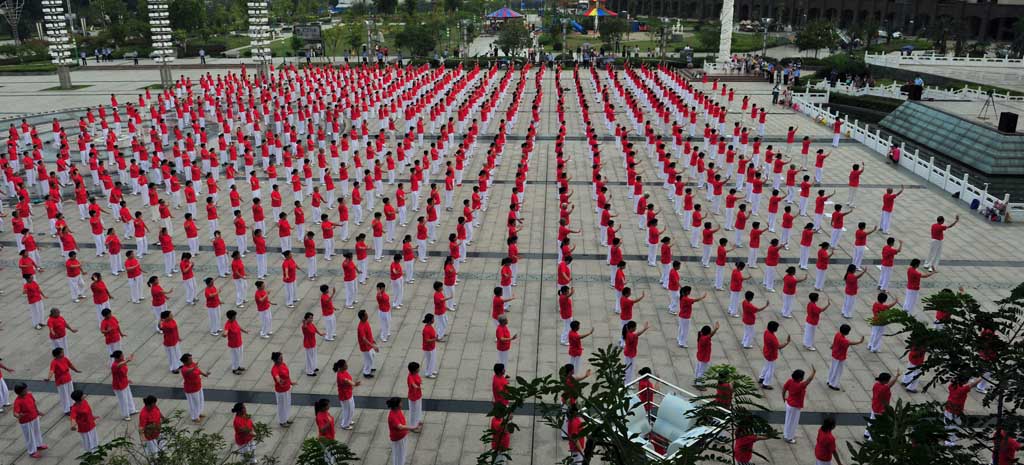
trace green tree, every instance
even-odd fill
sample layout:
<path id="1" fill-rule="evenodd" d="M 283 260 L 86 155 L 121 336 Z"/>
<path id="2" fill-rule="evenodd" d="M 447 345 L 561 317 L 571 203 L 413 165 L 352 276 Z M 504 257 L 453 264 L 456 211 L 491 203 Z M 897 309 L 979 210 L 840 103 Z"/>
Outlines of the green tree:
<path id="1" fill-rule="evenodd" d="M 916 370 L 917 376 L 923 381 L 923 391 L 936 387 L 941 390 L 954 381 L 962 381 L 966 376 L 977 381 L 979 377 L 987 384 L 981 402 L 987 412 L 965 420 L 956 436 L 967 439 L 945 449 L 960 450 L 976 457 L 974 464 L 990 463 L 977 453 L 988 448 L 991 452 L 996 431 L 1021 431 L 1022 422 L 1018 413 L 1024 405 L 1024 340 L 1024 283 L 1011 291 L 1008 297 L 995 302 L 995 306 L 983 306 L 961 288 L 958 292 L 946 289 L 923 299 L 925 312 L 943 310 L 950 315 L 940 327 L 932 327 L 897 308 L 883 312 L 874 323 L 896 328 L 894 335 L 904 335 L 908 347 L 919 347 L 927 350 L 927 359 Z M 933 460 L 915 461 L 911 463 L 946 463 L 939 454 Z M 895 456 L 901 452 L 893 447 L 885 453 Z"/>
<path id="2" fill-rule="evenodd" d="M 206 11 L 205 4 L 200 0 L 174 0 L 169 4 L 168 13 L 172 29 L 194 32 L 204 29 L 206 25 Z"/>
<path id="3" fill-rule="evenodd" d="M 814 50 L 814 55 L 817 59 L 820 49 L 834 49 L 838 44 L 839 37 L 832 22 L 821 20 L 817 20 L 811 22 L 798 32 L 795 41 L 797 46 L 800 51 L 807 50 Z"/>
<path id="4" fill-rule="evenodd" d="M 532 38 L 523 21 L 510 20 L 504 22 L 501 27 L 497 38 L 495 42 L 496 47 L 504 52 L 507 56 L 517 56 L 519 52 L 527 48 L 531 45 Z"/>
<path id="5" fill-rule="evenodd" d="M 243 456 L 219 433 L 210 433 L 201 428 L 197 429 L 182 427 L 183 411 L 175 410 L 161 424 L 160 435 L 165 447 L 156 457 L 149 456 L 134 434 L 127 433 L 99 446 L 96 451 L 84 454 L 77 459 L 84 465 L 145 465 L 168 464 L 211 465 L 244 465 L 250 463 L 251 457 Z M 257 447 L 273 434 L 266 424 L 254 422 L 254 434 Z M 265 464 L 277 464 L 278 460 L 272 456 L 261 456 L 260 461 Z M 125 431 L 133 431 L 130 427 Z"/>
<path id="6" fill-rule="evenodd" d="M 451 12 L 459 10 L 462 6 L 463 2 L 462 0 L 444 0 L 443 5 L 444 11 Z"/>
<path id="7" fill-rule="evenodd" d="M 721 435 L 728 441 L 708 441 L 704 456 L 714 456 L 715 460 L 725 463 L 732 463 L 734 442 L 737 438 L 748 435 L 752 435 L 765 439 L 774 439 L 780 436 L 762 415 L 770 411 L 764 404 L 760 389 L 751 377 L 739 373 L 736 368 L 728 365 L 718 365 L 710 367 L 704 377 L 697 381 L 703 385 L 716 385 L 716 393 L 698 397 L 695 408 L 687 414 L 700 425 L 715 426 L 721 430 Z M 719 386 L 723 392 L 732 392 L 731 399 L 727 396 L 720 397 L 718 391 Z M 755 452 L 755 454 L 765 460 L 768 458 Z"/>
<path id="8" fill-rule="evenodd" d="M 977 457 L 974 452 L 964 448 L 953 448 L 942 445 L 948 436 L 943 415 L 943 405 L 937 402 L 929 402 L 917 404 L 897 400 L 895 405 L 887 407 L 886 411 L 868 425 L 867 430 L 872 439 L 859 440 L 852 444 L 847 444 L 851 463 L 865 465 L 894 465 L 917 464 L 967 465 L 978 465 Z"/>
<path id="9" fill-rule="evenodd" d="M 403 0 L 402 5 L 406 14 L 410 18 L 414 17 L 418 9 L 418 5 L 417 0 Z"/>
<path id="10" fill-rule="evenodd" d="M 717 51 L 719 47 L 720 37 L 720 32 L 717 28 L 709 26 L 703 26 L 696 30 L 695 36 L 696 42 L 695 50 L 702 51 Z"/>
<path id="11" fill-rule="evenodd" d="M 615 17 L 605 18 L 598 23 L 598 29 L 602 42 L 607 46 L 617 51 L 621 43 L 622 36 L 628 31 L 628 24 L 623 18 Z"/>
<path id="12" fill-rule="evenodd" d="M 334 440 L 322 438 L 308 438 L 302 442 L 299 455 L 297 459 L 297 465 L 342 465 L 360 460 L 351 450 L 347 445 Z"/>
<path id="13" fill-rule="evenodd" d="M 398 4 L 398 0 L 373 0 L 377 12 L 384 14 L 393 14 L 395 11 Z"/>
<path id="14" fill-rule="evenodd" d="M 396 44 L 400 47 L 409 50 L 411 55 L 421 57 L 428 56 L 435 50 L 437 43 L 437 39 L 435 26 L 429 23 L 407 22 L 404 28 L 395 36 Z"/>
<path id="15" fill-rule="evenodd" d="M 1024 55 L 1024 18 L 1020 18 L 1013 24 L 1013 39 L 1010 45 L 1010 52 L 1013 57 L 1020 58 Z"/>

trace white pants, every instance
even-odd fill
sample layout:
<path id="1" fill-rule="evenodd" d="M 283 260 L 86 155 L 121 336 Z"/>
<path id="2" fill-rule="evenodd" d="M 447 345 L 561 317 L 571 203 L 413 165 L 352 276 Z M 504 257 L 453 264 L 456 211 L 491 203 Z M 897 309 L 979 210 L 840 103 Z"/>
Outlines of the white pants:
<path id="1" fill-rule="evenodd" d="M 58 395 L 62 408 L 63 413 L 67 414 L 70 410 L 72 404 L 72 400 L 70 396 L 74 389 L 73 381 L 67 383 L 61 384 L 56 386 Z"/>
<path id="2" fill-rule="evenodd" d="M 317 353 L 316 346 L 312 348 L 308 348 L 304 350 L 305 354 L 305 372 L 308 376 L 314 374 L 317 367 Z"/>
<path id="3" fill-rule="evenodd" d="M 363 365 L 363 369 L 362 374 L 366 375 L 372 374 L 374 362 L 375 356 L 375 352 L 371 349 L 372 350 L 362 352 Z"/>
<path id="4" fill-rule="evenodd" d="M 136 303 L 141 301 L 141 293 L 142 277 L 141 276 L 134 278 L 129 278 L 128 281 L 130 289 L 130 294 L 132 303 Z"/>
<path id="5" fill-rule="evenodd" d="M 37 452 L 39 446 L 44 444 L 40 427 L 39 419 L 37 418 L 30 422 L 21 424 L 19 424 L 25 441 L 28 453 L 31 454 Z"/>
<path id="6" fill-rule="evenodd" d="M 805 323 L 804 328 L 803 345 L 808 348 L 813 347 L 817 325 L 813 325 L 809 323 Z"/>
<path id="7" fill-rule="evenodd" d="M 435 315 L 436 331 L 438 340 L 444 338 L 448 327 L 448 322 L 447 313 L 443 315 Z"/>
<path id="8" fill-rule="evenodd" d="M 423 417 L 423 412 L 422 399 L 413 401 L 409 399 L 409 405 L 408 418 L 407 420 L 409 425 L 415 425 L 419 424 Z"/>
<path id="9" fill-rule="evenodd" d="M 40 326 L 45 324 L 44 320 L 43 311 L 43 302 L 41 299 L 40 301 L 29 305 L 30 314 L 33 326 Z"/>
<path id="10" fill-rule="evenodd" d="M 169 367 L 169 371 L 173 371 L 178 369 L 183 365 L 180 361 L 182 354 L 178 343 L 173 346 L 164 346 L 168 359 Z"/>
<path id="11" fill-rule="evenodd" d="M 423 365 L 426 369 L 426 375 L 435 375 L 437 371 L 436 349 L 434 350 L 424 351 L 424 361 Z"/>
<path id="12" fill-rule="evenodd" d="M 906 373 L 902 377 L 901 382 L 906 385 L 907 389 L 912 390 L 917 390 L 920 378 L 920 373 L 916 366 L 912 364 L 908 364 Z"/>
<path id="13" fill-rule="evenodd" d="M 880 345 L 884 331 L 884 326 L 879 326 L 871 325 L 871 331 L 869 341 L 867 347 L 869 351 L 876 352 L 880 350 Z"/>
<path id="14" fill-rule="evenodd" d="M 774 382 L 774 377 L 775 361 L 768 361 L 766 360 L 762 369 L 760 373 L 759 377 L 762 381 L 762 385 L 772 385 Z"/>
<path id="15" fill-rule="evenodd" d="M 403 303 L 404 293 L 404 282 L 403 278 L 396 279 L 391 280 L 393 291 L 393 302 L 396 307 L 401 307 Z"/>
<path id="16" fill-rule="evenodd" d="M 83 450 L 87 453 L 95 451 L 98 447 L 98 438 L 96 428 L 86 433 L 80 433 L 80 436 Z"/>
<path id="17" fill-rule="evenodd" d="M 678 324 L 677 345 L 681 347 L 687 347 L 688 335 L 690 327 L 691 320 L 687 318 L 678 318 Z"/>
<path id="18" fill-rule="evenodd" d="M 78 299 L 82 296 L 84 296 L 84 290 L 85 286 L 84 281 L 81 275 L 67 279 L 68 281 L 71 296 L 72 300 Z"/>
<path id="19" fill-rule="evenodd" d="M 635 358 L 631 357 L 623 356 L 624 366 L 625 364 L 624 382 L 628 384 L 630 382 L 635 378 L 636 369 Z"/>
<path id="20" fill-rule="evenodd" d="M 10 405 L 9 398 L 9 391 L 6 382 L 0 377 L 0 406 L 6 406 Z"/>
<path id="21" fill-rule="evenodd" d="M 741 343 L 742 347 L 747 348 L 751 347 L 752 342 L 754 334 L 755 326 L 753 325 L 746 325 L 745 323 L 744 328 L 743 337 Z"/>
<path id="22" fill-rule="evenodd" d="M 229 348 L 230 355 L 231 361 L 231 370 L 237 370 L 242 366 L 244 357 L 243 350 L 243 346 L 236 348 Z"/>
<path id="23" fill-rule="evenodd" d="M 824 286 L 826 279 L 826 270 L 818 269 L 816 268 L 815 280 L 814 289 L 818 290 L 822 290 Z"/>
<path id="24" fill-rule="evenodd" d="M 296 285 L 295 282 L 284 282 L 284 288 L 286 296 L 285 300 L 286 306 L 293 306 L 296 300 L 296 294 L 295 289 Z"/>
<path id="25" fill-rule="evenodd" d="M 695 379 L 699 379 L 703 377 L 710 364 L 709 362 L 703 362 L 697 361 L 695 369 Z"/>
<path id="26" fill-rule="evenodd" d="M 827 381 L 830 386 L 838 388 L 841 376 L 843 372 L 845 364 L 845 361 L 836 360 L 832 358 Z"/>
<path id="27" fill-rule="evenodd" d="M 275 392 L 275 398 L 277 410 L 277 420 L 279 424 L 284 424 L 290 419 L 291 401 L 291 394 L 290 390 L 285 392 Z"/>
<path id="28" fill-rule="evenodd" d="M 881 266 L 879 278 L 879 286 L 878 286 L 880 290 L 887 290 L 888 286 L 888 283 L 893 271 L 893 267 Z"/>
<path id="29" fill-rule="evenodd" d="M 187 393 L 185 394 L 188 405 L 189 415 L 192 420 L 198 420 L 203 411 L 205 406 L 204 391 L 201 389 L 194 393 Z"/>
<path id="30" fill-rule="evenodd" d="M 207 308 L 208 313 L 209 327 L 209 332 L 212 334 L 218 334 L 221 328 L 220 313 L 220 307 L 215 307 L 213 308 Z"/>
<path id="31" fill-rule="evenodd" d="M 502 364 L 507 367 L 509 363 L 509 350 L 498 350 L 497 353 L 497 362 Z M 628 367 L 627 370 L 628 372 Z"/>
<path id="32" fill-rule="evenodd" d="M 858 270 L 862 268 L 862 263 L 865 250 L 866 246 L 854 246 L 854 250 L 852 263 L 856 266 Z"/>
<path id="33" fill-rule="evenodd" d="M 336 336 L 336 314 L 333 313 L 330 315 L 322 317 L 325 325 L 325 340 L 333 340 Z"/>
<path id="34" fill-rule="evenodd" d="M 942 249 L 943 240 L 937 240 L 933 239 L 930 245 L 928 258 L 924 263 L 924 268 L 933 268 L 938 267 L 939 263 L 941 259 Z"/>
<path id="35" fill-rule="evenodd" d="M 396 441 L 391 441 L 391 451 L 392 465 L 404 465 L 406 460 L 406 438 Z"/>
<path id="36" fill-rule="evenodd" d="M 261 325 L 260 328 L 260 336 L 269 335 L 272 331 L 272 317 L 270 309 L 258 312 Z"/>
<path id="37" fill-rule="evenodd" d="M 783 294 L 782 299 L 782 305 L 781 314 L 785 317 L 789 317 L 792 315 L 793 305 L 795 299 L 795 295 Z"/>
<path id="38" fill-rule="evenodd" d="M 891 218 L 892 212 L 881 211 L 881 218 L 879 228 L 883 233 L 888 233 L 890 229 L 891 225 Z"/>
<path id="39" fill-rule="evenodd" d="M 348 400 L 340 400 L 341 412 L 339 419 L 339 424 L 342 428 L 346 428 L 350 427 L 353 421 L 355 406 L 354 397 L 350 397 Z"/>
<path id="40" fill-rule="evenodd" d="M 740 297 L 741 292 L 737 291 L 730 291 L 730 298 L 728 307 L 728 311 L 730 315 L 737 315 L 738 313 Z"/>
<path id="41" fill-rule="evenodd" d="M 120 409 L 121 416 L 125 418 L 129 417 L 137 411 L 130 386 L 129 386 L 122 390 L 114 390 L 115 395 Z"/>
<path id="42" fill-rule="evenodd" d="M 355 302 L 357 302 L 357 282 L 354 280 L 350 281 L 344 281 L 345 300 L 345 304 L 346 308 L 352 308 Z"/>
<path id="43" fill-rule="evenodd" d="M 853 313 L 854 306 L 856 302 L 856 296 L 844 294 L 844 300 L 842 308 L 841 313 L 844 317 L 851 318 Z"/>
<path id="44" fill-rule="evenodd" d="M 913 315 L 920 297 L 918 290 L 914 290 L 906 289 L 905 294 L 904 306 L 903 307 L 908 314 Z"/>
<path id="45" fill-rule="evenodd" d="M 785 407 L 785 419 L 783 431 L 783 439 L 795 439 L 796 430 L 799 424 L 801 409 L 787 405 Z"/>

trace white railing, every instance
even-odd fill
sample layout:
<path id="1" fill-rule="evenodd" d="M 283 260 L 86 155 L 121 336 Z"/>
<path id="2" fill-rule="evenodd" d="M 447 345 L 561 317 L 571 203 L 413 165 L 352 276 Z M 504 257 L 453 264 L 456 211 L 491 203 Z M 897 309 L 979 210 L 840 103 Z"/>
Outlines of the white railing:
<path id="1" fill-rule="evenodd" d="M 985 57 L 971 57 L 938 55 L 916 54 L 906 55 L 881 53 L 877 54 L 865 53 L 865 63 L 869 64 L 885 66 L 916 65 L 936 65 L 978 67 L 991 67 L 1024 68 L 1024 60 L 1020 59 Z"/>
<path id="2" fill-rule="evenodd" d="M 908 94 L 901 90 L 901 85 L 895 83 L 885 86 L 868 86 L 856 87 L 846 84 L 837 82 L 835 86 L 830 86 L 826 79 L 813 84 L 813 88 L 830 92 L 836 92 L 854 96 L 861 96 L 868 95 L 899 99 L 906 99 Z M 966 85 L 962 88 L 958 89 L 941 88 L 936 86 L 925 86 L 922 95 L 924 99 L 982 101 L 988 99 L 988 93 L 979 86 L 976 90 Z M 1024 101 L 1024 96 L 993 92 L 992 96 L 995 100 L 1004 101 Z"/>
<path id="3" fill-rule="evenodd" d="M 959 199 L 969 205 L 973 200 L 980 200 L 979 211 L 997 204 L 1006 205 L 1008 210 L 1013 210 L 1020 214 L 1024 214 L 1024 203 L 1009 203 L 1009 193 L 1001 199 L 987 193 L 987 184 L 983 189 L 970 184 L 967 172 L 961 177 L 954 176 L 951 171 L 951 165 L 947 164 L 943 167 L 935 163 L 934 157 L 925 158 L 915 149 L 912 153 L 907 150 L 904 143 L 900 143 L 900 166 L 938 186 L 949 194 L 959 194 Z M 842 120 L 846 135 L 861 143 L 882 156 L 887 157 L 893 145 L 892 136 L 882 137 L 880 129 L 872 132 L 866 126 L 861 126 L 858 121 L 844 118 L 837 112 L 833 113 L 817 104 L 803 99 L 800 93 L 793 98 L 793 103 L 797 105 L 798 111 L 827 126 L 831 126 L 837 118 Z"/>

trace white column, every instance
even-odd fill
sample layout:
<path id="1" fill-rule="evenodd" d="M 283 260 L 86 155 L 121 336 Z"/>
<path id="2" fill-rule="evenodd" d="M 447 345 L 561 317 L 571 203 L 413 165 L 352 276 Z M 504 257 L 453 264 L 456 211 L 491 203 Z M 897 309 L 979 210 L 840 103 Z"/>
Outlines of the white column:
<path id="1" fill-rule="evenodd" d="M 249 31 L 251 46 L 251 51 L 252 59 L 260 65 L 260 73 L 269 73 L 269 65 L 272 61 L 272 55 L 270 47 L 270 36 L 268 0 L 249 0 L 247 4 L 249 16 Z"/>
<path id="2" fill-rule="evenodd" d="M 734 0 L 724 0 L 720 20 L 721 25 L 719 50 L 716 61 L 720 63 L 724 63 L 730 61 L 731 55 L 730 51 L 731 47 L 731 37 L 733 28 Z"/>
<path id="3" fill-rule="evenodd" d="M 152 45 L 154 49 L 154 62 L 161 65 L 160 71 L 162 87 L 168 88 L 174 83 L 169 66 L 175 59 L 174 46 L 172 40 L 172 31 L 170 26 L 168 8 L 169 0 L 148 0 L 148 14 L 151 32 Z"/>

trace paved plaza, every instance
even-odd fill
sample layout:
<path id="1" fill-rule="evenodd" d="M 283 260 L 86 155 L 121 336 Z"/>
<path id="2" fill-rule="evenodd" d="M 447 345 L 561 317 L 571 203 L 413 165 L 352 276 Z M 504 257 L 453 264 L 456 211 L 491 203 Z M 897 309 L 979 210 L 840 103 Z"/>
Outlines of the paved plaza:
<path id="1" fill-rule="evenodd" d="M 825 292 L 834 303 L 822 316 L 814 352 L 802 349 L 804 309 L 814 276 L 800 285 L 793 319 L 780 317 L 781 293 L 770 293 L 760 286 L 764 265 L 751 270 L 747 286 L 768 309 L 759 316 L 753 350 L 741 349 L 742 323 L 727 314 L 729 291 L 714 291 L 715 270 L 700 265 L 700 250 L 688 247 L 690 234 L 674 214 L 641 139 L 637 158 L 665 235 L 673 239 L 673 256 L 682 261 L 682 283 L 709 297 L 694 307 L 693 327 L 721 322 L 711 363 L 728 363 L 755 378 L 762 366 L 761 335 L 768 320 L 781 322 L 780 339 L 790 334 L 795 342 L 783 351 L 776 367 L 775 391 L 764 391 L 777 428 L 782 429 L 781 384 L 793 370 L 817 368 L 818 376 L 810 386 L 796 445 L 777 440 L 758 443 L 756 450 L 776 464 L 814 464 L 813 445 L 821 414 L 840 413 L 837 440 L 860 440 L 876 374 L 906 369 L 904 342 L 886 337 L 879 353 L 869 353 L 863 345 L 852 347 L 839 393 L 825 387 L 831 338 L 841 324 L 851 324 L 853 339 L 866 336 L 884 235 L 870 235 L 854 318 L 842 319 L 843 273 L 852 254 L 854 226 L 861 221 L 878 225 L 884 188 L 904 186 L 893 215 L 892 236 L 904 242 L 890 289 L 903 301 L 907 263 L 928 254 L 930 226 L 938 215 L 962 217 L 958 226 L 947 232 L 940 272 L 922 283 L 922 295 L 962 286 L 987 305 L 1021 282 L 1024 231 L 1019 226 L 990 223 L 921 178 L 885 163 L 879 155 L 846 138 L 831 149 L 832 130 L 789 109 L 770 106 L 770 84 L 740 82 L 727 129 L 736 121 L 757 129 L 738 109 L 741 94 L 769 109 L 764 146 L 784 147 L 788 126 L 813 139 L 811 149 L 831 151 L 821 185 L 843 204 L 851 164 L 865 166 L 856 204 L 829 269 Z M 268 282 L 275 332 L 269 340 L 257 337 L 259 322 L 252 300 L 237 316 L 245 329 L 245 373 L 233 376 L 225 340 L 208 334 L 204 305 L 185 305 L 180 274 L 166 278 L 158 252 L 143 259 L 144 276 L 159 275 L 164 288 L 174 291 L 168 305 L 181 327 L 183 351 L 191 352 L 211 375 L 203 380 L 207 398 L 205 428 L 231 437 L 231 405 L 245 398 L 255 419 L 273 425 L 274 435 L 257 451 L 293 463 L 302 439 L 316 436 L 312 400 L 331 398 L 333 415 L 338 416 L 336 383 L 329 369 L 334 360 L 347 359 L 354 378 L 363 365 L 356 341 L 356 310 L 366 307 L 374 330 L 379 329 L 373 295 L 376 282 L 388 282 L 388 259 L 369 263 L 369 279 L 359 287 L 356 309 L 343 309 L 341 258 L 320 262 L 319 278 L 311 282 L 299 271 L 297 308 L 284 308 L 276 228 L 268 236 Z M 554 142 L 558 129 L 556 85 L 565 89 L 567 170 L 573 195 L 573 254 L 574 318 L 596 332 L 583 342 L 587 353 L 619 341 L 619 317 L 611 309 L 614 297 L 590 191 L 591 164 L 571 69 L 558 74 L 548 69 L 542 80 L 543 93 L 522 214 L 518 283 L 508 316 L 514 334 L 508 374 L 528 378 L 555 373 L 567 361 L 555 293 L 558 211 Z M 536 70 L 529 71 L 517 123 L 508 136 L 503 163 L 494 169 L 490 200 L 459 273 L 448 341 L 438 346 L 439 376 L 424 380 L 425 414 L 423 432 L 410 435 L 409 464 L 471 464 L 486 447 L 478 440 L 489 424 L 492 368 L 497 359 L 489 303 L 506 250 L 506 216 L 520 151 L 530 120 Z M 28 380 L 44 415 L 40 421 L 48 449 L 38 461 L 28 458 L 17 422 L 11 415 L 0 416 L 0 463 L 66 464 L 82 451 L 77 433 L 70 432 L 52 383 L 43 383 L 51 357 L 46 332 L 33 330 L 17 270 L 18 258 L 9 218 L 4 218 L 0 257 L 5 304 L 0 309 L 0 358 L 16 373 L 3 373 L 8 385 Z M 635 320 L 653 327 L 641 340 L 637 364 L 682 387 L 694 380 L 696 346 L 693 334 L 689 350 L 676 346 L 677 317 L 668 313 L 668 293 L 659 284 L 659 269 L 646 266 L 647 237 L 629 211 L 621 150 L 606 129 L 599 95 L 591 88 L 589 71 L 579 70 L 603 156 L 614 212 L 618 214 L 630 286 L 647 297 L 635 309 Z M 420 338 L 422 316 L 432 310 L 432 283 L 440 278 L 448 246 L 443 239 L 429 246 L 429 262 L 416 264 L 416 282 L 405 286 L 405 306 L 393 311 L 392 337 L 380 346 L 376 377 L 355 388 L 357 410 L 354 430 L 337 433 L 367 465 L 390 464 L 385 398 L 406 396 L 406 363 L 423 360 Z M 100 442 L 126 433 L 137 439 L 137 420 L 122 422 L 112 393 L 108 354 L 96 325 L 91 296 L 73 304 L 57 239 L 49 236 L 42 205 L 34 207 L 34 231 L 45 271 L 36 275 L 46 296 L 45 308 L 58 307 L 78 333 L 69 335 L 69 357 L 84 373 L 73 375 L 76 386 L 86 390 L 97 417 Z M 137 357 L 129 372 L 138 406 L 146 394 L 156 395 L 164 412 L 185 408 L 181 376 L 168 372 L 160 334 L 154 334 L 150 299 L 132 305 L 125 276 L 111 276 L 107 258 L 95 256 L 88 222 L 79 221 L 71 190 L 65 190 L 65 213 L 78 242 L 85 273 L 101 272 L 113 297 L 111 304 L 125 334 L 123 348 Z M 157 70 L 75 72 L 73 80 L 90 87 L 72 91 L 47 91 L 57 83 L 55 76 L 0 77 L 0 117 L 107 104 L 111 93 L 127 103 L 159 79 Z M 320 377 L 302 376 L 301 314 L 309 310 L 319 317 L 319 285 L 337 287 L 338 339 L 318 342 Z M 567 456 L 567 444 L 538 418 L 521 418 L 511 441 L 513 464 L 551 464 Z M 276 427 L 270 353 L 282 351 L 295 379 L 293 425 L 287 429 Z M 466 166 L 466 183 L 455 189 L 456 205 L 470 196 L 487 147 L 519 81 L 518 71 L 490 123 L 481 127 L 478 147 Z M 200 254 L 195 261 L 197 282 L 218 272 L 200 206 Z M 235 250 L 225 183 L 222 179 L 219 213 L 229 251 Z M 945 400 L 945 387 L 913 395 L 896 386 L 893 399 Z M 185 210 L 174 210 L 176 254 L 188 250 L 180 218 Z M 441 212 L 438 237 L 455 232 L 457 212 Z M 218 280 L 225 311 L 232 308 L 234 288 L 227 278 Z M 799 246 L 783 251 L 781 270 L 798 262 Z M 145 196 L 126 196 L 130 210 L 148 212 Z M 243 211 L 248 220 L 251 206 L 247 183 L 239 179 Z M 194 80 L 203 75 L 238 71 L 213 68 L 183 72 Z M 351 233 L 370 233 L 369 211 L 362 226 L 351 225 Z M 967 413 L 980 411 L 979 394 L 972 392 Z M 415 222 L 396 230 L 397 237 L 416 233 Z M 247 256 L 251 295 L 256 262 Z M 730 253 L 730 262 L 748 256 L 746 247 Z M 618 122 L 629 124 L 622 106 L 615 102 Z M 799 160 L 799 143 L 781 151 Z M 50 141 L 49 124 L 39 123 L 42 140 Z M 106 214 L 105 223 L 120 233 L 123 226 Z M 298 265 L 305 268 L 300 241 L 295 241 Z M 290 184 L 282 178 L 282 194 L 290 204 Z M 385 258 L 397 252 L 398 243 L 385 245 Z M 338 243 L 339 252 L 352 250 L 352 240 Z M 765 222 L 768 188 L 761 215 L 750 220 Z M 306 228 L 319 234 L 320 228 L 307 219 Z M 136 249 L 132 240 L 123 240 L 127 251 Z M 763 243 L 779 235 L 766 231 Z M 703 190 L 696 201 L 706 205 Z"/>

